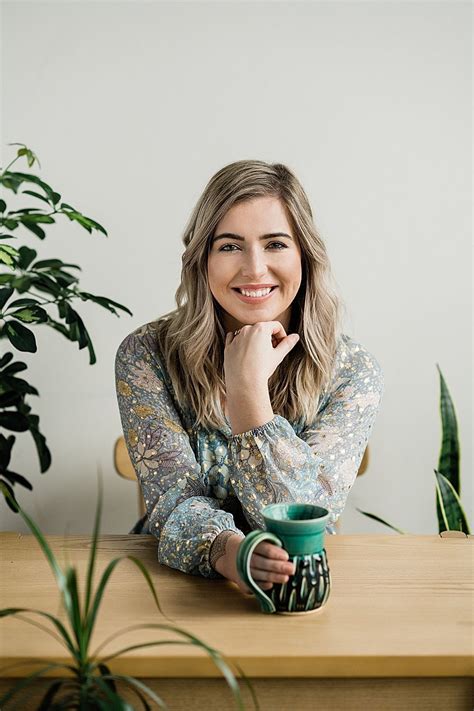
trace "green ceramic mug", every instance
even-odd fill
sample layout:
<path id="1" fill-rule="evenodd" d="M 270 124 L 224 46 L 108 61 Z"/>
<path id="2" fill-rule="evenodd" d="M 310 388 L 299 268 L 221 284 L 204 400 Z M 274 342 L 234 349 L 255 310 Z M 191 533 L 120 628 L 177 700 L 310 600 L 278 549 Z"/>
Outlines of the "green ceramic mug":
<path id="1" fill-rule="evenodd" d="M 242 540 L 238 550 L 236 562 L 238 573 L 247 586 L 253 590 L 264 613 L 273 613 L 297 615 L 312 613 L 321 609 L 328 599 L 331 585 L 327 556 L 324 546 L 324 536 L 329 517 L 329 513 L 327 509 L 311 504 L 293 503 L 277 503 L 264 507 L 261 511 L 265 522 L 266 530 L 257 529 L 251 532 Z M 261 541 L 268 541 L 285 549 L 295 566 L 295 574 L 289 576 L 287 583 L 273 583 L 273 587 L 267 595 L 252 578 L 250 571 L 251 554 Z"/>

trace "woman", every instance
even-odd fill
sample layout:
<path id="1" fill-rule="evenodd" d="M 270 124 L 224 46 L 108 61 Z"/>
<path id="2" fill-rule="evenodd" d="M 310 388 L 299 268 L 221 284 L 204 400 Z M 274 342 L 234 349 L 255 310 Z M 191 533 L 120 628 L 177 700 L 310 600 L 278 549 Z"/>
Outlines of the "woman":
<path id="1" fill-rule="evenodd" d="M 119 346 L 116 358 L 117 395 L 126 443 L 143 492 L 147 512 L 133 532 L 153 534 L 158 540 L 158 561 L 181 571 L 210 578 L 227 577 L 244 592 L 251 592 L 236 573 L 236 556 L 241 540 L 249 531 L 263 526 L 262 508 L 272 502 L 291 501 L 314 503 L 330 510 L 329 533 L 335 533 L 334 524 L 341 513 L 355 479 L 383 394 L 383 376 L 377 360 L 361 345 L 339 331 L 341 303 L 330 286 L 330 266 L 326 249 L 315 228 L 308 198 L 294 174 L 283 165 L 247 160 L 230 163 L 210 179 L 185 228 L 181 283 L 176 293 L 177 309 L 133 331 Z M 276 582 L 285 582 L 294 570 L 285 551 L 267 541 L 256 546 L 250 565 L 254 580 L 266 591 Z"/>

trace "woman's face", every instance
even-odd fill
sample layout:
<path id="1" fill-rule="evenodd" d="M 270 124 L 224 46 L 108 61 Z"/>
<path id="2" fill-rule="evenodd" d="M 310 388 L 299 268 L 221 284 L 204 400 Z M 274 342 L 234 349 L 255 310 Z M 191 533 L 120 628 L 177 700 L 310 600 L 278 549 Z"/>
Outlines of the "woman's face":
<path id="1" fill-rule="evenodd" d="M 208 258 L 208 277 L 211 293 L 224 311 L 224 325 L 226 332 L 235 330 L 246 324 L 250 325 L 262 321 L 279 321 L 287 332 L 290 323 L 291 305 L 299 289 L 302 277 L 301 252 L 295 235 L 288 220 L 284 205 L 277 197 L 265 196 L 238 203 L 229 210 L 217 225 Z"/>

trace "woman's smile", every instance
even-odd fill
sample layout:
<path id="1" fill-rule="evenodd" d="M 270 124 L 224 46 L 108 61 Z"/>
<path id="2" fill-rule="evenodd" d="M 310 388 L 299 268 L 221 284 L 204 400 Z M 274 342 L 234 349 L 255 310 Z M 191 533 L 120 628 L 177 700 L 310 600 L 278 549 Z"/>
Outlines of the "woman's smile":
<path id="1" fill-rule="evenodd" d="M 272 287 L 256 290 L 233 288 L 233 290 L 238 298 L 246 303 L 253 304 L 259 304 L 263 302 L 268 300 L 273 295 L 275 290 L 279 287 L 276 286 Z"/>

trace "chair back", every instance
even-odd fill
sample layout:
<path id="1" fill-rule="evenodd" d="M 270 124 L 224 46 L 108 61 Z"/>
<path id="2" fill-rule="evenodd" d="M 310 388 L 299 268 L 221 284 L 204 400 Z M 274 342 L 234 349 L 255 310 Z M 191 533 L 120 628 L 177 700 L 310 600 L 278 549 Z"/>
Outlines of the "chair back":
<path id="1" fill-rule="evenodd" d="M 118 474 L 125 479 L 137 481 L 138 491 L 138 512 L 140 519 L 146 512 L 145 505 L 135 470 L 130 458 L 125 441 L 125 437 L 121 436 L 116 440 L 114 450 L 114 465 Z"/>

